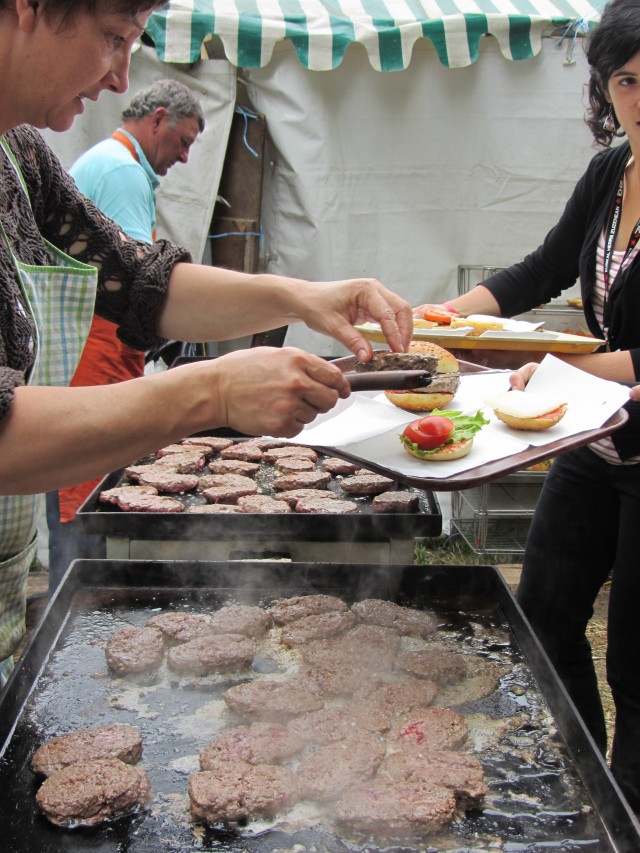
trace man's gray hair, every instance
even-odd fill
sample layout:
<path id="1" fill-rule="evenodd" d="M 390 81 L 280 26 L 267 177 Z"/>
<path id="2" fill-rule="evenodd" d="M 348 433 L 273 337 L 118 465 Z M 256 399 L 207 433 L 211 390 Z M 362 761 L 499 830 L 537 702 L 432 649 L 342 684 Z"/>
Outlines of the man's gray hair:
<path id="1" fill-rule="evenodd" d="M 204 130 L 205 123 L 202 108 L 192 92 L 187 86 L 175 80 L 169 79 L 162 79 L 141 90 L 136 94 L 122 114 L 122 120 L 139 120 L 151 114 L 159 107 L 165 107 L 172 125 L 184 118 L 197 118 L 200 132 Z"/>

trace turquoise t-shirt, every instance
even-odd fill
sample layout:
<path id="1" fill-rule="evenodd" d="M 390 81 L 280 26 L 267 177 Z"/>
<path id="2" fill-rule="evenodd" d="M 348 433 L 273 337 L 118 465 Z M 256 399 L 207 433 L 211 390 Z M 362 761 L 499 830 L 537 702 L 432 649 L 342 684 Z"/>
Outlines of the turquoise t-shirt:
<path id="1" fill-rule="evenodd" d="M 92 200 L 103 213 L 112 219 L 132 238 L 149 243 L 153 242 L 152 236 L 156 222 L 156 205 L 155 190 L 160 181 L 136 140 L 120 128 L 123 133 L 133 142 L 141 162 L 136 162 L 129 150 L 119 141 L 109 138 L 97 143 L 78 158 L 69 171 L 80 191 Z"/>

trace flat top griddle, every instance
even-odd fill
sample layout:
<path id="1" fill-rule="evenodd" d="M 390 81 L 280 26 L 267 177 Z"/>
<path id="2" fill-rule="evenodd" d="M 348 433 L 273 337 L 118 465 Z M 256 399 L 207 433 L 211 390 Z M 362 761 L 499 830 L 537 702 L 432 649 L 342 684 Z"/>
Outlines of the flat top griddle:
<path id="1" fill-rule="evenodd" d="M 432 611 L 439 622 L 439 638 L 504 669 L 500 688 L 489 696 L 460 707 L 473 731 L 476 753 L 483 763 L 490 789 L 485 808 L 457 819 L 448 834 L 386 849 L 431 851 L 500 849 L 510 851 L 560 849 L 564 851 L 635 851 L 640 849 L 640 829 L 498 571 L 484 566 L 397 566 L 243 562 L 216 563 L 76 561 L 68 571 L 0 701 L 0 815 L 3 853 L 59 853 L 64 850 L 144 853 L 154 851 L 273 851 L 278 850 L 377 851 L 375 842 L 339 836 L 317 815 L 300 809 L 275 821 L 231 829 L 202 827 L 189 819 L 185 787 L 200 748 L 211 739 L 211 709 L 219 707 L 221 692 L 239 676 L 196 678 L 170 676 L 112 679 L 106 668 L 103 646 L 112 630 L 126 624 L 141 624 L 158 609 L 212 610 L 229 601 L 267 605 L 275 598 L 312 592 L 336 594 L 350 602 L 373 596 Z M 65 830 L 53 826 L 37 812 L 34 798 L 39 782 L 28 767 L 32 753 L 45 739 L 86 726 L 125 721 L 142 727 L 144 746 L 142 766 L 148 770 L 155 796 L 150 809 L 92 829 Z M 263 674 L 271 673 L 275 661 L 255 660 L 254 669 Z"/>

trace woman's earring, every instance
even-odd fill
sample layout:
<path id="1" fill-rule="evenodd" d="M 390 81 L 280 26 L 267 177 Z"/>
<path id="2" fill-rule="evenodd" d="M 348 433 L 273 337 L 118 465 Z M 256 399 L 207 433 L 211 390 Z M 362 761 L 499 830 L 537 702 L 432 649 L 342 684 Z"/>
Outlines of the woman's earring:
<path id="1" fill-rule="evenodd" d="M 613 109 L 610 105 L 609 111 L 602 121 L 602 126 L 605 131 L 613 133 L 616 131 L 616 125 L 613 112 Z"/>

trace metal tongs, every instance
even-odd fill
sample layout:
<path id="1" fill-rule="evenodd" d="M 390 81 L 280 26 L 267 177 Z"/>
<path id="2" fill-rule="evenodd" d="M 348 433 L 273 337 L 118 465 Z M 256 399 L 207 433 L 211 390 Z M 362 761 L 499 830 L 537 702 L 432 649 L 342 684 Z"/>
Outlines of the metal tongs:
<path id="1" fill-rule="evenodd" d="M 429 371 L 417 370 L 388 370 L 386 371 L 352 372 L 345 372 L 345 378 L 349 381 L 352 391 L 381 390 L 408 390 L 428 386 L 432 380 L 432 375 Z"/>

